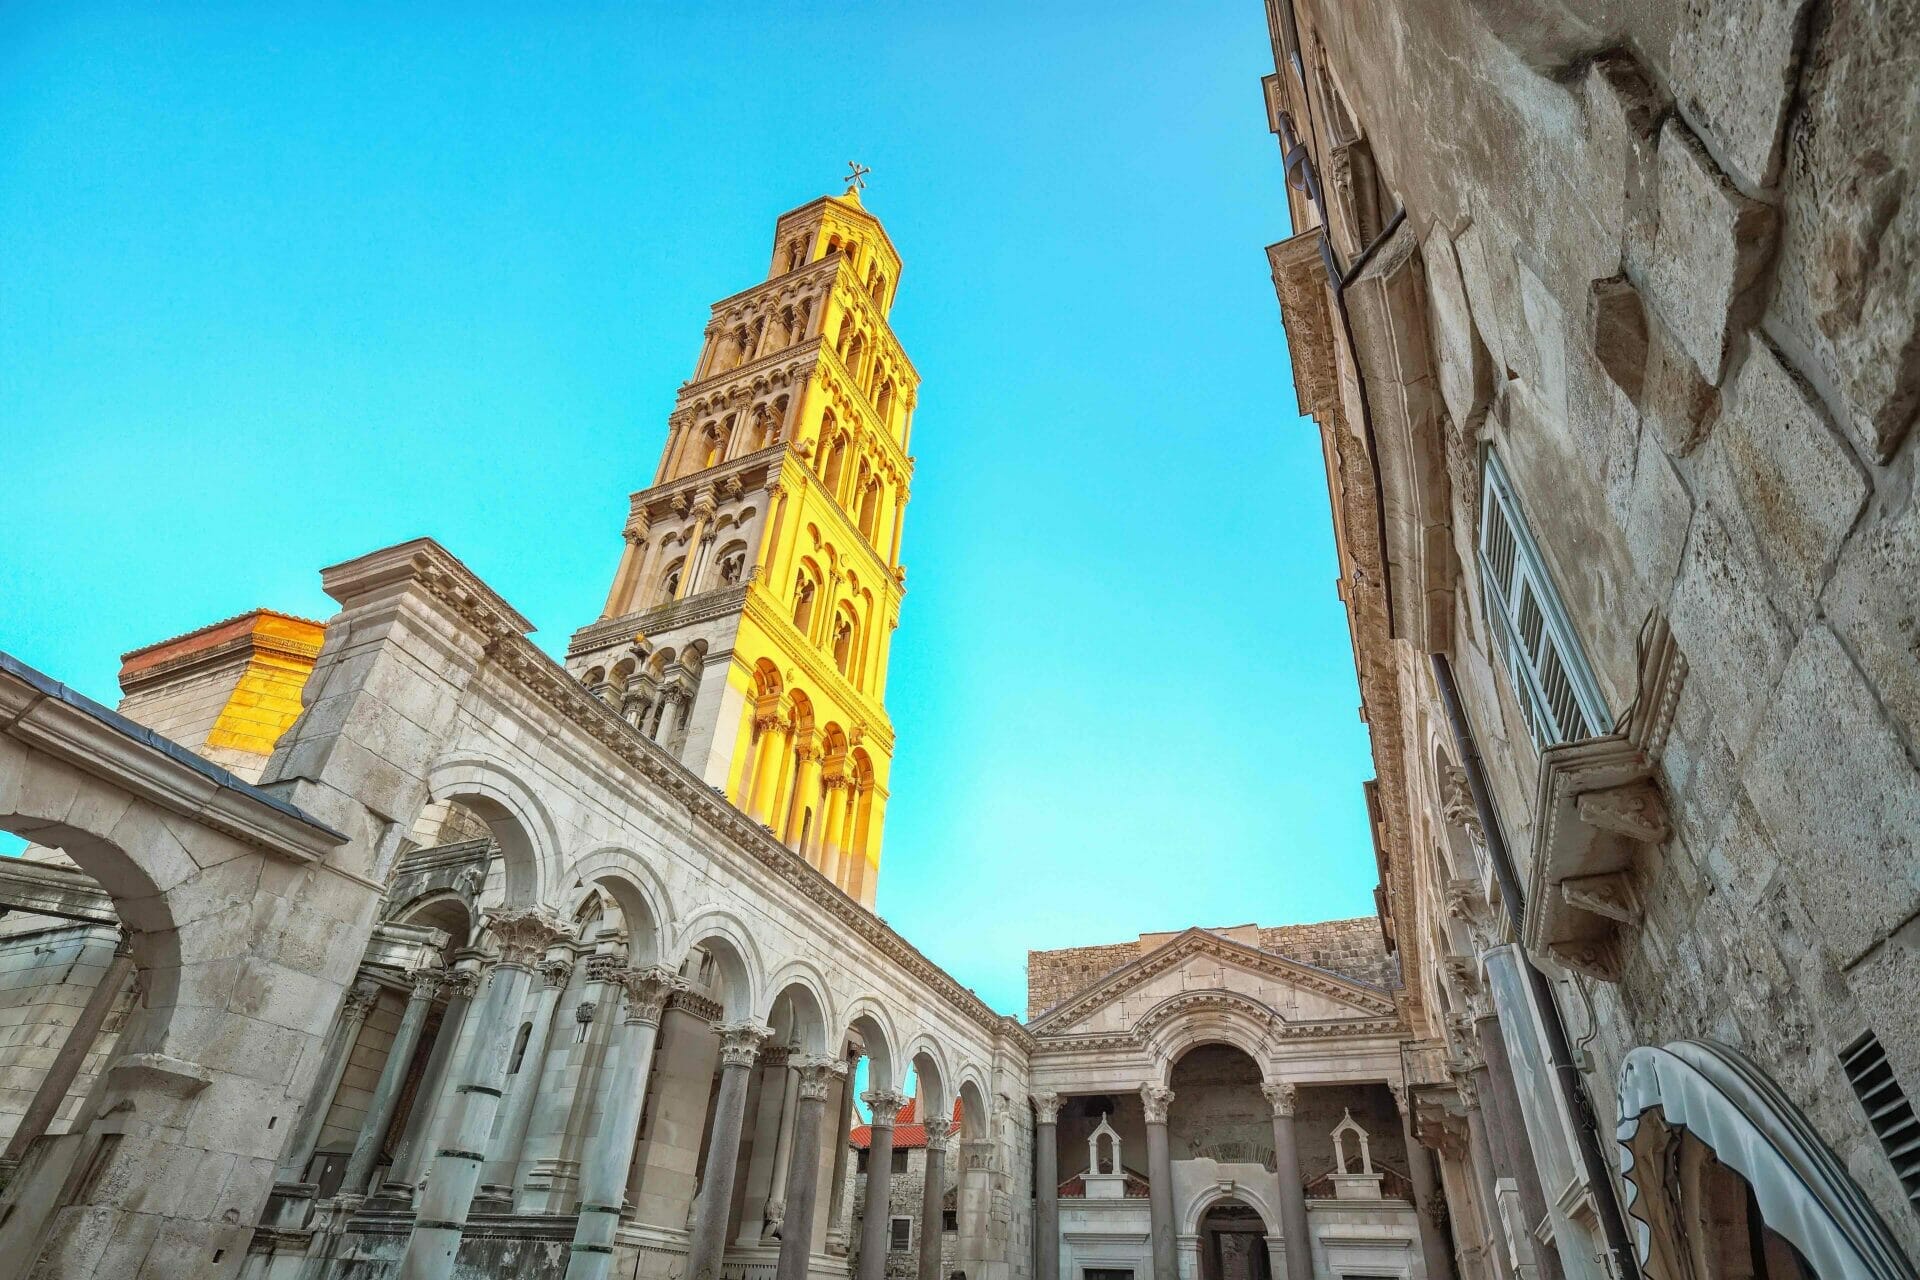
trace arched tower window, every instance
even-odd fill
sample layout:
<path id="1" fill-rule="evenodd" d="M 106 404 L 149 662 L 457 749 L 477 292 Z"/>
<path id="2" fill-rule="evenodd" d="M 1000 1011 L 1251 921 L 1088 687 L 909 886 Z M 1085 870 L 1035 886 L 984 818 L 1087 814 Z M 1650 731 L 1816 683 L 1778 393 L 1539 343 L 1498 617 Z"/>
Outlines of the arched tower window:
<path id="1" fill-rule="evenodd" d="M 847 675 L 854 651 L 857 631 L 856 624 L 850 613 L 844 610 L 836 617 L 832 648 L 834 660 L 838 669 L 843 675 Z"/>
<path id="2" fill-rule="evenodd" d="M 803 569 L 797 577 L 794 593 L 794 606 L 792 618 L 795 627 L 804 633 L 808 632 L 812 620 L 817 586 L 807 572 Z"/>

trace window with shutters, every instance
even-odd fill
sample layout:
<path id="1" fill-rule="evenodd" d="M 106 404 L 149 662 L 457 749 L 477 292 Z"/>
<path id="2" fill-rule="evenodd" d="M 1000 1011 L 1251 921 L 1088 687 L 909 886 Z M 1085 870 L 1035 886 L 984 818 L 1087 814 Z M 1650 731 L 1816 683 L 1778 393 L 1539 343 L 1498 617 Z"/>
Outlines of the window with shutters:
<path id="1" fill-rule="evenodd" d="M 1606 708 L 1501 464 L 1490 449 L 1485 458 L 1479 539 L 1479 563 L 1483 603 L 1511 685 L 1537 748 L 1599 736 L 1612 728 Z"/>
<path id="2" fill-rule="evenodd" d="M 1840 1058 L 1846 1075 L 1914 1210 L 1920 1214 L 1920 1120 L 1894 1075 L 1884 1049 L 1870 1030 L 1840 1052 Z"/>
<path id="3" fill-rule="evenodd" d="M 889 1252 L 906 1252 L 910 1249 L 912 1221 L 911 1217 L 900 1216 L 890 1218 Z"/>

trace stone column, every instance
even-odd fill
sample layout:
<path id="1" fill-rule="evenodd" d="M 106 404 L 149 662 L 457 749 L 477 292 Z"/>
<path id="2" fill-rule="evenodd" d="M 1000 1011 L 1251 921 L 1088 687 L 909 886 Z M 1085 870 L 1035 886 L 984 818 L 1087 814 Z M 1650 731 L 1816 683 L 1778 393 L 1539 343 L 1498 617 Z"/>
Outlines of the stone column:
<path id="1" fill-rule="evenodd" d="M 883 1280 L 885 1275 L 891 1200 L 891 1174 L 894 1123 L 898 1112 L 909 1100 L 898 1091 L 869 1091 L 861 1096 L 871 1110 L 870 1139 L 865 1185 L 865 1208 L 861 1225 L 861 1245 L 857 1268 L 857 1280 Z"/>
<path id="2" fill-rule="evenodd" d="M 824 819 L 822 823 L 818 865 L 823 875 L 837 885 L 841 882 L 842 847 L 849 793 L 848 778 L 843 772 L 824 777 L 822 782 L 825 792 Z"/>
<path id="3" fill-rule="evenodd" d="M 787 1209 L 786 1193 L 795 1139 L 796 1110 L 801 1080 L 802 1061 L 789 1054 L 781 1073 L 780 1108 L 776 1132 L 773 1163 L 764 1214 L 769 1235 L 779 1236 L 786 1219 Z"/>
<path id="4" fill-rule="evenodd" d="M 775 792 L 780 774 L 780 743 L 783 736 L 783 714 L 776 710 L 756 714 L 752 722 L 755 733 L 754 764 L 747 809 L 750 817 L 760 822 L 771 823 Z"/>
<path id="5" fill-rule="evenodd" d="M 0 1160 L 0 1173 L 12 1170 L 24 1156 L 29 1146 L 46 1131 L 67 1096 L 110 1011 L 132 975 L 135 967 L 127 936 L 123 931 L 111 960 L 71 1027 L 32 1097 Z M 340 1053 L 336 1071 L 332 1058 L 336 1046 L 329 1046 L 329 1069 L 323 1073 L 323 1080 L 331 1078 L 335 1088 L 345 1067 L 345 1053 Z M 304 1165 L 319 1131 L 315 1126 L 298 1163 Z M 307 1130 L 306 1115 L 302 1116 L 302 1134 Z M 301 1170 L 295 1167 L 290 1173 L 296 1178 Z M 289 1181 L 287 1170 L 283 1167 L 282 1178 Z M 350 1048 L 352 1037 L 343 1035 Z M 359 1024 L 356 1019 L 351 1026 L 356 1031 Z"/>
<path id="6" fill-rule="evenodd" d="M 280 1180 L 291 1182 L 299 1179 L 315 1149 L 329 1109 L 343 1078 L 360 1031 L 379 994 L 380 987 L 369 978 L 363 977 L 346 991 L 331 1039 L 327 1041 L 322 1066 L 288 1147 L 280 1171 Z"/>
<path id="7" fill-rule="evenodd" d="M 941 1280 L 942 1248 L 942 1217 L 945 1186 L 945 1157 L 951 1135 L 950 1107 L 943 1104 L 940 1115 L 927 1115 L 923 1120 L 926 1139 L 925 1175 L 923 1182 L 920 1252 L 918 1262 L 918 1280 Z"/>
<path id="8" fill-rule="evenodd" d="M 630 608 L 632 595 L 635 587 L 646 542 L 644 526 L 625 530 L 623 553 L 602 616 L 606 618 L 621 616 Z"/>
<path id="9" fill-rule="evenodd" d="M 843 1077 L 847 1068 L 839 1059 L 829 1056 L 808 1056 L 791 1073 L 798 1080 L 798 1107 L 793 1124 L 789 1170 L 783 1193 L 785 1209 L 775 1280 L 806 1280 L 811 1257 L 820 1159 L 821 1124 L 828 1093 L 836 1078 Z"/>
<path id="10" fill-rule="evenodd" d="M 1062 1103 L 1061 1095 L 1051 1091 L 1043 1091 L 1033 1095 L 1036 1118 L 1035 1140 L 1036 1220 L 1035 1226 L 1036 1280 L 1059 1280 L 1058 1173 L 1057 1117 Z"/>
<path id="11" fill-rule="evenodd" d="M 1165 1086 L 1149 1083 L 1140 1087 L 1145 1114 L 1148 1152 L 1153 1280 L 1178 1280 L 1171 1164 L 1167 1126 L 1173 1091 Z"/>
<path id="12" fill-rule="evenodd" d="M 711 493 L 702 492 L 693 502 L 694 524 L 689 538 L 680 576 L 673 598 L 677 602 L 690 592 L 697 567 L 696 562 L 701 551 L 709 522 L 715 512 L 716 506 Z"/>
<path id="13" fill-rule="evenodd" d="M 1456 1088 L 1460 1097 L 1468 1131 L 1470 1160 L 1477 1192 L 1478 1214 L 1485 1253 L 1491 1258 L 1492 1271 L 1503 1280 L 1511 1280 L 1512 1266 L 1499 1219 L 1495 1175 L 1479 1103 L 1479 1094 L 1474 1084 L 1477 1062 L 1470 1059 L 1455 1075 Z"/>
<path id="14" fill-rule="evenodd" d="M 522 1005 L 537 961 L 548 947 L 568 936 L 566 927 L 542 908 L 489 911 L 486 928 L 502 951 L 494 968 L 461 1084 L 447 1144 L 432 1154 L 431 1174 L 397 1275 L 400 1280 L 446 1280 L 451 1274 L 500 1101 L 517 1022 L 513 1015 Z"/>
<path id="15" fill-rule="evenodd" d="M 444 969 L 415 970 L 409 976 L 412 986 L 399 1026 L 377 1082 L 340 1185 L 342 1195 L 359 1196 L 366 1192 L 379 1152 L 430 1010 L 446 976 Z"/>
<path id="16" fill-rule="evenodd" d="M 619 971 L 614 978 L 625 993 L 625 1017 L 612 1046 L 614 1057 L 600 1128 L 588 1147 L 581 1185 L 581 1200 L 566 1278 L 570 1280 L 607 1280 L 611 1273 L 615 1235 L 624 1204 L 626 1178 L 632 1161 L 658 1028 L 668 999 L 689 985 L 674 972 L 661 966 Z"/>
<path id="17" fill-rule="evenodd" d="M 1434 1183 L 1431 1156 L 1426 1146 L 1417 1139 L 1411 1101 L 1404 1085 L 1390 1086 L 1401 1114 L 1404 1140 L 1418 1219 L 1422 1254 L 1429 1280 L 1455 1280 L 1456 1270 L 1451 1245 L 1439 1223 L 1440 1198 Z"/>
<path id="18" fill-rule="evenodd" d="M 1263 1086 L 1263 1092 L 1271 1106 L 1276 1164 L 1280 1201 L 1279 1208 L 1284 1239 L 1287 1280 L 1313 1280 L 1312 1246 L 1304 1186 L 1299 1161 L 1294 1115 L 1298 1087 L 1290 1083 L 1276 1083 Z"/>
<path id="19" fill-rule="evenodd" d="M 798 764 L 793 802 L 791 806 L 790 819 L 782 840 L 804 855 L 805 850 L 801 843 L 803 833 L 806 829 L 805 813 L 808 806 L 817 803 L 821 763 L 820 749 L 814 740 L 815 735 L 810 732 L 798 748 Z M 824 815 L 815 813 L 812 835 L 816 835 Z"/>
<path id="20" fill-rule="evenodd" d="M 446 1007 L 416 1093 L 388 1183 L 410 1191 L 415 1186 L 438 1133 L 439 1101 L 464 1033 L 472 1001 L 479 989 L 479 973 L 469 966 L 450 969 L 442 984 L 447 996 Z"/>
<path id="21" fill-rule="evenodd" d="M 722 1070 L 707 1154 L 694 1211 L 686 1275 L 689 1280 L 715 1280 L 720 1273 L 744 1112 L 749 1073 L 764 1041 L 772 1035 L 771 1028 L 749 1020 L 713 1024 L 721 1039 Z"/>
<path id="22" fill-rule="evenodd" d="M 541 981 L 524 1016 L 515 1020 L 515 1038 L 522 1022 L 531 1024 L 528 1040 L 502 1106 L 502 1111 L 487 1163 L 482 1172 L 482 1186 L 494 1186 L 510 1200 L 517 1171 L 539 1089 L 557 1003 L 574 969 L 568 952 L 550 954 L 539 966 Z"/>
<path id="23" fill-rule="evenodd" d="M 845 1074 L 841 1082 L 830 1195 L 828 1220 L 827 1253 L 845 1257 L 848 1251 L 848 1233 L 845 1219 L 847 1170 L 854 1103 L 853 1082 L 861 1053 L 849 1050 L 844 1062 Z"/>

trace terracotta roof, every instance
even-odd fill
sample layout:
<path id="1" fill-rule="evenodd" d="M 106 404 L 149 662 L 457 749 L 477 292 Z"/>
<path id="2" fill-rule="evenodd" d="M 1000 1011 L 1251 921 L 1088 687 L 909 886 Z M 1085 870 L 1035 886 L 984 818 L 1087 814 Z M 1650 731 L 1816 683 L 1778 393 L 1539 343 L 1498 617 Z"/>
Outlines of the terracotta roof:
<path id="1" fill-rule="evenodd" d="M 893 1129 L 893 1146 L 895 1150 L 924 1148 L 926 1144 L 926 1127 L 916 1119 L 918 1099 L 910 1099 L 897 1115 Z M 849 1141 L 856 1149 L 868 1149 L 871 1144 L 871 1126 L 861 1123 L 850 1130 Z M 954 1131 L 958 1132 L 962 1116 L 962 1105 L 957 1097 L 953 1106 L 951 1121 Z"/>

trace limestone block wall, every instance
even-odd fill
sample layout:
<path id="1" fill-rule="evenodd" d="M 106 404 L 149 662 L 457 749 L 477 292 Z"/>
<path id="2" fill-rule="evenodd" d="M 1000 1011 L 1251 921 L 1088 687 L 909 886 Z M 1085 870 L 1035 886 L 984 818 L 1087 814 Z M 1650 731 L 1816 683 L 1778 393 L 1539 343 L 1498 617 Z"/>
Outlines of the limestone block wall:
<path id="1" fill-rule="evenodd" d="M 117 931 L 103 926 L 78 925 L 45 917 L 13 914 L 0 921 L 0 1145 L 10 1138 L 73 1023 L 109 965 L 118 944 Z M 111 1055 L 135 995 L 130 988 L 113 1009 L 48 1132 L 63 1133 Z"/>
<path id="2" fill-rule="evenodd" d="M 1877 4 L 1487 5 L 1458 0 L 1370 8 L 1300 0 L 1301 53 L 1316 102 L 1303 103 L 1291 70 L 1278 75 L 1295 125 L 1315 132 L 1316 166 L 1336 189 L 1345 180 L 1327 119 L 1349 120 L 1405 220 L 1355 283 L 1357 352 L 1325 361 L 1333 374 L 1409 360 L 1371 390 L 1377 458 L 1352 457 L 1342 562 L 1381 779 L 1383 838 L 1401 864 L 1423 869 L 1443 830 L 1431 771 L 1448 738 L 1423 649 L 1447 650 L 1522 879 L 1532 870 L 1540 763 L 1484 606 L 1477 548 L 1483 451 L 1497 452 L 1610 718 L 1633 705 L 1648 615 L 1663 613 L 1688 668 L 1656 770 L 1673 833 L 1632 867 L 1638 921 L 1622 933 L 1618 982 L 1565 977 L 1559 990 L 1572 1038 L 1593 1053 L 1585 1078 L 1605 1130 L 1619 1064 L 1633 1045 L 1710 1037 L 1754 1056 L 1835 1151 L 1910 1253 L 1920 1253 L 1920 1226 L 1845 1077 L 1838 1052 L 1866 1032 L 1878 1037 L 1908 1097 L 1920 1097 L 1920 986 L 1911 981 L 1920 940 L 1920 651 L 1912 644 L 1920 544 L 1913 423 L 1920 400 L 1920 121 L 1909 108 L 1917 15 Z M 1378 528 L 1389 548 L 1424 548 L 1392 564 L 1395 622 L 1425 627 L 1424 647 L 1395 640 L 1353 570 Z M 1433 912 L 1408 877 L 1391 881 L 1404 940 Z M 1305 371 L 1301 386 L 1329 421 L 1358 409 Z M 1371 468 L 1384 479 L 1385 520 L 1371 507 Z"/>
<path id="3" fill-rule="evenodd" d="M 920 1254 L 922 1233 L 927 1225 L 922 1220 L 922 1199 L 926 1183 L 926 1153 L 923 1147 L 907 1149 L 907 1170 L 891 1174 L 889 1217 L 910 1217 L 914 1221 L 907 1251 L 889 1251 L 885 1273 L 892 1278 L 915 1276 Z M 850 1261 L 856 1270 L 860 1251 L 858 1224 L 863 1220 L 866 1209 L 866 1175 L 858 1169 L 858 1159 L 849 1162 L 847 1193 L 851 1198 Z M 941 1277 L 950 1276 L 958 1267 L 959 1234 L 957 1230 L 943 1232 L 941 1248 Z M 946 1192 L 957 1201 L 956 1149 L 949 1149 L 944 1166 Z M 937 1221 L 932 1228 L 942 1229 Z"/>

